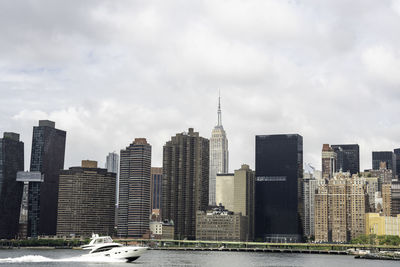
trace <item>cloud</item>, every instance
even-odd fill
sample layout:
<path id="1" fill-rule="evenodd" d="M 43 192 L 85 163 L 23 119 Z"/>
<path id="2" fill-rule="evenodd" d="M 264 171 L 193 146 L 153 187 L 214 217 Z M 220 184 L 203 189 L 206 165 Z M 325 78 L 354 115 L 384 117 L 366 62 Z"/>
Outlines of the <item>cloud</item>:
<path id="1" fill-rule="evenodd" d="M 399 1 L 374 1 L 370 0 L 342 1 L 247 1 L 139 1 L 119 2 L 105 1 L 82 1 L 73 4 L 60 1 L 28 1 L 24 2 L 4 1 L 0 3 L 0 95 L 0 131 L 18 131 L 25 143 L 26 165 L 29 161 L 32 127 L 40 119 L 56 120 L 56 127 L 67 131 L 66 167 L 79 164 L 82 159 L 95 159 L 103 163 L 108 152 L 117 151 L 129 145 L 135 137 L 146 137 L 153 146 L 153 165 L 162 165 L 162 146 L 173 135 L 193 126 L 203 137 L 209 137 L 215 124 L 218 90 L 222 92 L 223 123 L 229 138 L 231 171 L 246 162 L 254 168 L 254 134 L 298 133 L 304 136 L 304 160 L 319 168 L 322 143 L 360 143 L 362 156 L 361 168 L 371 168 L 371 150 L 391 150 L 400 145 L 398 116 L 399 88 L 399 57 L 400 37 L 396 35 L 400 22 Z"/>

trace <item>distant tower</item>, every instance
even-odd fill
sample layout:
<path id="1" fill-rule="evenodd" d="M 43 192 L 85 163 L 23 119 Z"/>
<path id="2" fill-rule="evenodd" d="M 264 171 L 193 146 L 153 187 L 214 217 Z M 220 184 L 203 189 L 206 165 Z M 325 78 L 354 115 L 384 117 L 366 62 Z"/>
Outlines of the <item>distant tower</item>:
<path id="1" fill-rule="evenodd" d="M 115 200 L 115 217 L 114 215 L 115 221 L 115 226 L 119 225 L 118 224 L 118 211 L 119 197 L 118 199 L 119 193 L 119 171 L 118 173 L 119 167 L 119 156 L 117 153 L 113 152 L 109 153 L 106 157 L 106 161 L 105 168 L 106 168 L 108 172 L 117 174 L 116 175 L 116 180 L 115 178 L 116 183 Z"/>
<path id="2" fill-rule="evenodd" d="M 328 145 L 330 144 L 323 144 L 322 153 L 322 177 L 325 179 L 331 179 L 333 176 L 334 171 L 335 173 L 336 159 L 336 154 L 333 149 Z"/>
<path id="3" fill-rule="evenodd" d="M 335 172 L 339 172 L 340 171 L 345 172 L 349 172 L 352 174 L 358 174 L 360 169 L 359 150 L 359 145 L 357 144 L 340 144 L 338 145 L 331 145 L 331 147 L 334 151 L 335 152 L 337 157 L 336 159 L 336 163 Z"/>
<path id="4" fill-rule="evenodd" d="M 121 150 L 120 171 L 119 196 L 118 223 L 118 235 L 125 237 L 142 237 L 149 229 L 149 222 L 151 206 L 150 197 L 151 149 L 151 145 L 147 142 L 145 138 L 136 138 L 133 143 L 128 146 L 125 150 Z"/>
<path id="5" fill-rule="evenodd" d="M 210 154 L 209 189 L 209 205 L 216 205 L 215 201 L 216 195 L 216 175 L 219 173 L 228 173 L 228 142 L 225 131 L 222 125 L 221 107 L 220 102 L 220 98 L 219 96 L 218 107 L 218 120 L 217 124 L 212 131 L 212 135 L 210 139 Z"/>
<path id="6" fill-rule="evenodd" d="M 66 138 L 66 132 L 55 128 L 55 122 L 44 120 L 39 120 L 39 126 L 34 126 L 33 131 L 30 169 L 30 171 L 39 171 L 44 177 L 44 182 L 29 182 L 28 205 L 28 236 L 33 237 L 40 235 L 56 235 L 58 201 L 59 181 L 60 170 L 64 169 L 65 146 Z"/>

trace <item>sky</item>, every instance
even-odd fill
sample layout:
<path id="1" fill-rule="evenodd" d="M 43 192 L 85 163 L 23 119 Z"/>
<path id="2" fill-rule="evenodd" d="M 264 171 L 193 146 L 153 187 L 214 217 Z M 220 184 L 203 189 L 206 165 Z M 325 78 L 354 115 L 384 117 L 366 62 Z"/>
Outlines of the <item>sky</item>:
<path id="1" fill-rule="evenodd" d="M 152 146 L 152 166 L 162 166 L 162 147 L 174 135 L 191 127 L 208 139 L 217 121 L 218 90 L 221 91 L 222 121 L 229 140 L 230 170 L 238 169 L 244 162 L 254 169 L 255 135 L 286 133 L 297 133 L 303 136 L 304 161 L 321 170 L 321 150 L 324 143 L 335 144 L 358 143 L 360 147 L 361 170 L 371 168 L 371 152 L 392 150 L 400 146 L 400 0 L 303 0 L 235 0 L 227 1 L 204 0 L 116 1 L 6 0 L 0 3 L 0 132 L 18 132 L 25 145 L 25 169 L 29 169 L 32 128 L 41 119 L 54 120 L 57 128 L 67 131 L 65 167 L 79 166 L 82 159 L 97 160 L 103 167 L 107 153 L 125 148 L 136 138 L 145 137 Z"/>

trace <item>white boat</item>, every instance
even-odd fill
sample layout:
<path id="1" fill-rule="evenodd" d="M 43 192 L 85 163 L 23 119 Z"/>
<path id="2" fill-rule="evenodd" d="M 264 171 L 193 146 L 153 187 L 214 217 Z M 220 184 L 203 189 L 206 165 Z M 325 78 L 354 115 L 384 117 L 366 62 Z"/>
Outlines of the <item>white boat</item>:
<path id="1" fill-rule="evenodd" d="M 104 256 L 117 259 L 126 260 L 129 262 L 131 262 L 139 258 L 144 252 L 144 251 L 148 249 L 147 247 L 133 246 L 125 246 L 118 243 L 114 243 L 110 236 L 100 236 L 93 233 L 91 242 L 89 244 L 81 246 L 81 248 L 87 250 L 91 250 L 88 255 L 99 256 Z"/>

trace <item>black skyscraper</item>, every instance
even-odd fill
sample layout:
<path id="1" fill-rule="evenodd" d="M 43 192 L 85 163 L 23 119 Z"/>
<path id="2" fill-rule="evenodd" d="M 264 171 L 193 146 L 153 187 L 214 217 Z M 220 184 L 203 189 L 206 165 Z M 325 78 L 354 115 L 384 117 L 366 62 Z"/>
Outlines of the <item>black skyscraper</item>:
<path id="1" fill-rule="evenodd" d="M 359 145 L 357 144 L 348 144 L 344 145 L 331 145 L 331 147 L 337 155 L 336 167 L 335 171 L 337 172 L 341 171 L 344 172 L 348 172 L 348 170 L 351 174 L 355 174 L 359 173 L 360 168 L 359 153 Z"/>
<path id="2" fill-rule="evenodd" d="M 272 242 L 300 242 L 302 238 L 301 211 L 302 206 L 301 199 L 301 192 L 300 188 L 302 175 L 303 157 L 303 143 L 302 136 L 295 134 L 290 135 L 264 135 L 256 136 L 256 174 L 255 197 L 255 229 L 256 239 L 260 239 Z"/>
<path id="3" fill-rule="evenodd" d="M 59 183 L 59 173 L 64 167 L 65 144 L 66 138 L 66 132 L 55 128 L 55 123 L 51 121 L 41 120 L 38 126 L 33 127 L 33 133 L 31 159 L 30 171 L 40 171 L 44 177 L 44 182 L 29 182 L 28 215 L 28 236 L 35 237 L 39 235 L 56 235 L 58 195 Z"/>
<path id="4" fill-rule="evenodd" d="M 380 168 L 380 164 L 381 162 L 385 162 L 386 164 L 386 168 L 393 171 L 393 175 L 396 171 L 395 167 L 396 163 L 395 158 L 395 154 L 391 151 L 373 151 L 372 154 L 372 169 L 375 170 L 379 170 Z"/>
<path id="5" fill-rule="evenodd" d="M 4 133 L 4 138 L 0 138 L 0 239 L 5 238 L 15 238 L 18 232 L 20 209 L 23 190 L 23 183 L 18 182 L 16 181 L 17 171 L 24 171 L 24 143 L 19 140 L 19 134 L 13 133 Z"/>

